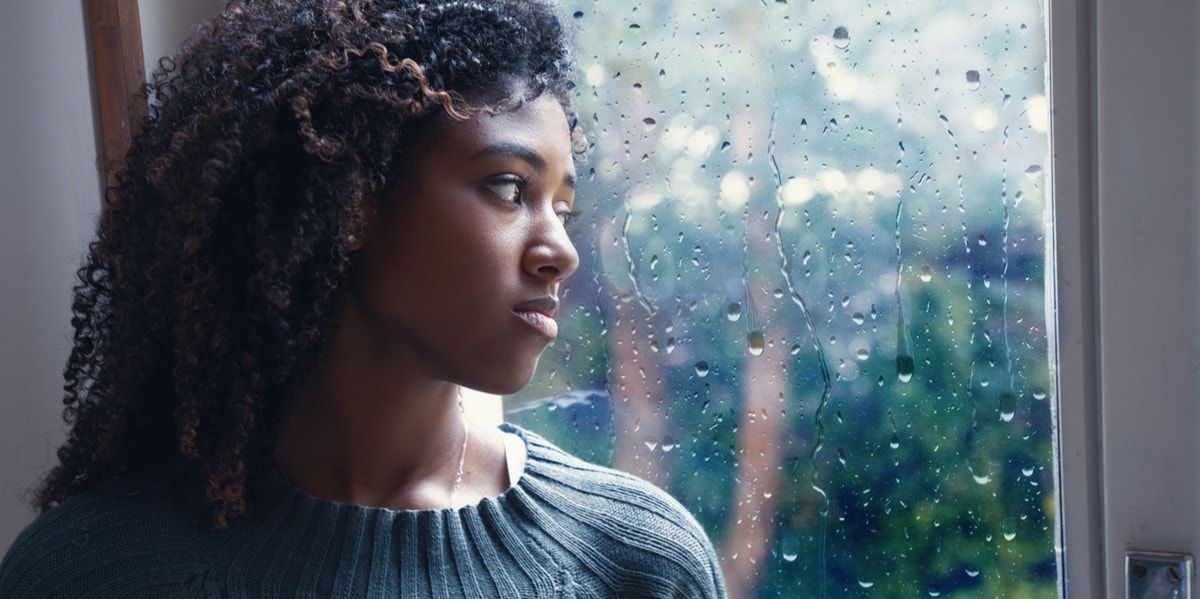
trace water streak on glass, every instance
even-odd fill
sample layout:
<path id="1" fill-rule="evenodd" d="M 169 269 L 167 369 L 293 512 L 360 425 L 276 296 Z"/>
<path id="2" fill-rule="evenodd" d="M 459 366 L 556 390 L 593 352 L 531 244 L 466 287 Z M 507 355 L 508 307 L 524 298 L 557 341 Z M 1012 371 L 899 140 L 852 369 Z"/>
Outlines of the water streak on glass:
<path id="1" fill-rule="evenodd" d="M 803 296 L 799 291 L 793 279 L 790 255 L 784 243 L 782 223 L 786 212 L 781 193 L 783 185 L 782 174 L 775 156 L 775 129 L 778 106 L 772 110 L 768 141 L 768 154 L 775 183 L 775 197 L 777 209 L 773 232 L 780 260 L 780 269 L 789 297 L 799 310 L 813 347 L 820 370 L 823 387 L 813 419 L 816 436 L 809 454 L 809 462 L 812 469 L 808 484 L 822 499 L 820 514 L 823 521 L 818 546 L 818 569 L 821 578 L 820 596 L 825 597 L 827 571 L 826 550 L 827 520 L 829 516 L 829 496 L 820 484 L 820 466 L 817 458 L 824 445 L 824 423 L 822 419 L 832 388 L 832 381 L 824 348 L 813 317 Z"/>

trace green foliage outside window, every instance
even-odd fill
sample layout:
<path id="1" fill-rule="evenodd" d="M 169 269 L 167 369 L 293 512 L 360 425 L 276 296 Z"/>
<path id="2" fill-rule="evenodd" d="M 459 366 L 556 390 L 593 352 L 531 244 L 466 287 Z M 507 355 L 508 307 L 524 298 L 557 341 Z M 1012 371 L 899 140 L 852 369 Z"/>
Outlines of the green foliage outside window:
<path id="1" fill-rule="evenodd" d="M 751 2 L 746 0 L 609 2 L 563 0 L 562 9 L 576 31 L 580 72 L 577 103 L 593 147 L 580 167 L 579 220 L 573 235 L 583 264 L 564 292 L 563 335 L 545 355 L 535 382 L 505 403 L 511 418 L 585 457 L 634 472 L 668 489 L 693 511 L 715 540 L 733 593 L 749 597 L 1051 597 L 1056 595 L 1053 402 L 1045 292 L 1048 205 L 1044 25 L 1038 2 Z"/>

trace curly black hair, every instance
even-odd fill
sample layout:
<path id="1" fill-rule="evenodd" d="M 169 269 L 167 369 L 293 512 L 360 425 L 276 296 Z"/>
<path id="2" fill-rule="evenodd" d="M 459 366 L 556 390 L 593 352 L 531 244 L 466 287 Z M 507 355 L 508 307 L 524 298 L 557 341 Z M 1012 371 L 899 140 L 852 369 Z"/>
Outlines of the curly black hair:
<path id="1" fill-rule="evenodd" d="M 153 102 L 104 201 L 105 209 L 75 289 L 73 346 L 65 370 L 64 419 L 73 426 L 54 467 L 38 487 L 33 502 L 41 511 L 112 478 L 162 469 L 181 471 L 198 515 L 217 529 L 253 510 L 253 483 L 271 468 L 279 430 L 297 386 L 325 357 L 350 268 L 348 242 L 362 216 L 362 203 L 401 176 L 435 123 L 510 108 L 547 93 L 560 100 L 577 135 L 571 102 L 571 66 L 562 26 L 550 6 L 527 0 L 247 0 L 230 2 L 221 15 L 203 25 L 175 57 L 163 60 L 144 92 Z"/>

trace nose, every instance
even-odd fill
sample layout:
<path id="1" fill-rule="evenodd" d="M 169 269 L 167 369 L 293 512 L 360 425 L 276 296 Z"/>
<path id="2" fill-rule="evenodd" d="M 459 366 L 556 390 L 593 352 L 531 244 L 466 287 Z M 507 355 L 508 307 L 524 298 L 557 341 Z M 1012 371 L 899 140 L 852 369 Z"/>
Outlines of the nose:
<path id="1" fill-rule="evenodd" d="M 522 261 L 523 269 L 530 275 L 557 283 L 569 277 L 579 267 L 579 256 L 564 227 L 558 216 L 552 210 L 538 219 L 539 223 L 534 229 L 534 234 L 530 244 L 526 248 Z"/>

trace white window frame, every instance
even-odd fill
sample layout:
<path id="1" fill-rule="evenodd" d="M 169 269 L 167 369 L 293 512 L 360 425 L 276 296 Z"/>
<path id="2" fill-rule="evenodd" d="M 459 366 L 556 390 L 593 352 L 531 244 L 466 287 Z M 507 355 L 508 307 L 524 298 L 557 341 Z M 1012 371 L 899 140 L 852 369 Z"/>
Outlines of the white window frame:
<path id="1" fill-rule="evenodd" d="M 1195 554 L 1200 530 L 1200 391 L 1198 333 L 1200 328 L 1197 201 L 1200 191 L 1200 17 L 1195 3 L 1160 0 L 1134 3 L 1115 0 L 1050 0 L 1050 53 L 1054 205 L 1053 294 L 1047 298 L 1057 317 L 1057 344 L 1052 349 L 1058 382 L 1060 557 L 1062 594 L 1070 599 L 1126 596 L 1125 553 L 1133 549 Z"/>

